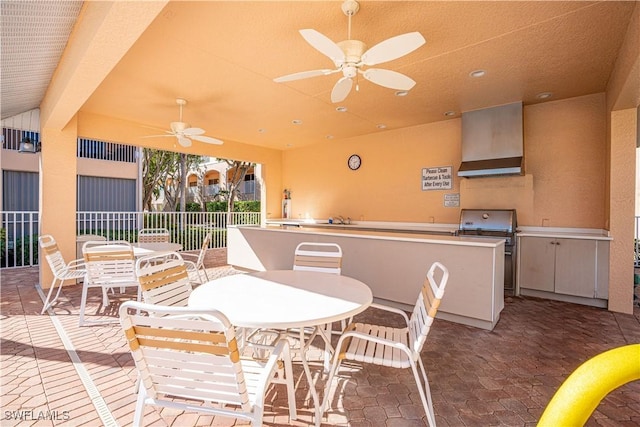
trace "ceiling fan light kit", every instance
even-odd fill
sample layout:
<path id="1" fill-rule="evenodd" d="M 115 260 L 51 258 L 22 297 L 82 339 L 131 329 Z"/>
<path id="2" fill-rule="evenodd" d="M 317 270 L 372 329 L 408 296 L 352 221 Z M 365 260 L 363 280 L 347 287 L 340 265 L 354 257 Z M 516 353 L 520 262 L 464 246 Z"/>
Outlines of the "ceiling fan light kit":
<path id="1" fill-rule="evenodd" d="M 280 83 L 342 72 L 343 76 L 337 81 L 331 93 L 331 101 L 335 103 L 343 101 L 351 91 L 354 79 L 360 74 L 367 80 L 373 83 L 390 89 L 408 91 L 417 83 L 410 78 L 398 72 L 385 69 L 374 68 L 362 69 L 366 66 L 371 66 L 394 60 L 414 51 L 426 42 L 423 36 L 418 32 L 412 32 L 393 37 L 383 41 L 368 49 L 364 42 L 351 39 L 351 18 L 359 11 L 359 3 L 354 0 L 345 0 L 341 7 L 344 14 L 348 16 L 348 39 L 337 43 L 315 30 L 311 29 L 300 29 L 301 36 L 313 47 L 333 61 L 336 69 L 322 69 L 300 72 L 275 78 L 274 81 Z"/>
<path id="2" fill-rule="evenodd" d="M 151 135 L 145 137 L 175 137 L 180 145 L 184 147 L 190 147 L 192 144 L 192 140 L 219 145 L 223 144 L 222 140 L 204 135 L 205 131 L 203 128 L 192 127 L 187 123 L 183 121 L 183 108 L 187 103 L 186 99 L 178 98 L 177 97 L 176 102 L 179 106 L 179 121 L 171 122 L 169 131 L 165 131 L 167 134 L 159 135 Z"/>

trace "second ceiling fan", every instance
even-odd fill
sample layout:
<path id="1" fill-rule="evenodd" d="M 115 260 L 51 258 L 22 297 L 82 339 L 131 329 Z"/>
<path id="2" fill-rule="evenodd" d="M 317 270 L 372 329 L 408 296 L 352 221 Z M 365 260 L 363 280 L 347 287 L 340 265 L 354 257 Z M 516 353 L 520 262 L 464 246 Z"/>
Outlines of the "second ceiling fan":
<path id="1" fill-rule="evenodd" d="M 190 147 L 192 144 L 192 140 L 213 144 L 222 145 L 223 141 L 219 139 L 204 135 L 205 130 L 197 127 L 192 127 L 187 123 L 183 121 L 183 108 L 187 103 L 186 99 L 179 98 L 175 100 L 179 107 L 179 121 L 173 122 L 170 123 L 170 130 L 164 130 L 165 134 L 159 135 L 150 135 L 145 137 L 175 137 L 180 145 L 184 147 Z"/>
<path id="2" fill-rule="evenodd" d="M 331 101 L 335 103 L 343 101 L 351 91 L 354 79 L 361 73 L 365 79 L 381 86 L 397 90 L 409 90 L 416 84 L 414 80 L 405 75 L 395 71 L 385 69 L 373 68 L 364 69 L 365 66 L 372 66 L 399 58 L 417 49 L 425 43 L 424 37 L 418 32 L 412 32 L 393 37 L 383 41 L 368 49 L 363 42 L 351 39 L 351 17 L 356 14 L 359 9 L 359 3 L 354 0 L 346 0 L 342 5 L 342 11 L 349 17 L 348 30 L 348 39 L 337 43 L 315 30 L 311 29 L 303 29 L 299 32 L 309 44 L 332 60 L 335 65 L 336 69 L 320 69 L 295 73 L 275 78 L 274 82 L 284 82 L 341 72 L 343 75 L 334 86 L 331 93 Z"/>

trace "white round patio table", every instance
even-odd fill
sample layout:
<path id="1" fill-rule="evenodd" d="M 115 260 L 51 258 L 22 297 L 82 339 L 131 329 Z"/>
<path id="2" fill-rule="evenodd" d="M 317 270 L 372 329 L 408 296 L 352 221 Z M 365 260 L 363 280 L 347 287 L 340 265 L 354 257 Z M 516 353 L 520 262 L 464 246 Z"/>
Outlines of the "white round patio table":
<path id="1" fill-rule="evenodd" d="M 182 245 L 176 243 L 162 242 L 157 242 L 153 243 L 135 243 L 131 244 L 134 253 L 134 257 L 138 258 L 151 255 L 160 254 L 167 252 L 174 252 L 182 249 Z M 105 240 L 105 244 L 100 246 L 93 246 L 92 251 L 109 251 L 125 249 L 127 246 L 120 244 L 108 244 L 109 242 Z"/>
<path id="2" fill-rule="evenodd" d="M 134 255 L 136 258 L 144 256 L 160 254 L 167 252 L 174 252 L 182 250 L 182 245 L 177 243 L 163 242 L 151 242 L 147 243 L 136 243 L 132 244 L 134 252 Z"/>
<path id="3" fill-rule="evenodd" d="M 291 270 L 273 270 L 268 271 L 228 276 L 204 283 L 193 290 L 189 299 L 189 306 L 206 309 L 216 309 L 225 314 L 234 325 L 239 327 L 284 329 L 315 326 L 349 318 L 365 310 L 372 302 L 372 292 L 366 284 L 351 277 L 327 273 Z"/>
<path id="4" fill-rule="evenodd" d="M 315 406 L 315 424 L 319 427 L 321 419 L 318 394 L 313 382 L 306 355 L 308 344 L 304 342 L 304 327 L 318 328 L 325 324 L 349 318 L 365 310 L 373 301 L 371 289 L 364 283 L 351 277 L 327 273 L 292 270 L 272 270 L 268 271 L 228 276 L 207 282 L 194 289 L 189 298 L 188 307 L 218 310 L 225 314 L 232 324 L 239 327 L 250 328 L 284 329 L 299 328 L 302 352 L 301 359 Z"/>

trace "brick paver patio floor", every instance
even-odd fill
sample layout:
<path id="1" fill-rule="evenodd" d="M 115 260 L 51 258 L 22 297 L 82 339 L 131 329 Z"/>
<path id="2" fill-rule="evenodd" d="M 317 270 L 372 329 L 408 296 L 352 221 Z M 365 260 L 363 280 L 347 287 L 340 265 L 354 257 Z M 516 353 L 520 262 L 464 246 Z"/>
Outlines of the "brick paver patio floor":
<path id="1" fill-rule="evenodd" d="M 438 426 L 534 426 L 558 387 L 582 363 L 601 352 L 623 345 L 640 342 L 640 308 L 632 315 L 619 314 L 596 308 L 534 298 L 508 297 L 499 322 L 492 332 L 437 319 L 422 354 L 429 376 Z M 135 375 L 134 366 L 118 323 L 78 328 L 78 313 L 81 285 L 65 287 L 60 301 L 49 314 L 39 315 L 43 301 L 35 286 L 38 281 L 38 268 L 1 270 L 1 386 L 2 388 L 0 426 L 39 426 L 62 425 L 72 426 L 131 425 L 135 406 Z M 423 426 L 427 422 L 411 372 L 352 363 L 340 372 L 331 411 L 323 417 L 323 426 Z M 640 426 L 640 380 L 618 388 L 605 397 L 587 423 L 588 426 Z M 286 394 L 279 384 L 267 395 L 264 424 L 271 426 L 287 425 L 302 426 L 313 425 L 307 384 L 300 365 L 295 363 L 298 420 L 290 421 L 286 407 Z M 147 407 L 143 424 L 151 426 L 220 426 L 247 425 L 232 419 Z M 374 309 L 370 309 L 356 318 L 380 323 L 396 321 Z M 209 259 L 211 275 L 225 271 L 223 254 Z M 88 307 L 88 313 L 96 313 L 101 293 L 94 288 Z M 320 364 L 313 365 L 319 391 L 324 385 Z M 108 318 L 118 310 L 111 308 L 102 316 Z M 320 362 L 320 351 L 313 354 Z"/>

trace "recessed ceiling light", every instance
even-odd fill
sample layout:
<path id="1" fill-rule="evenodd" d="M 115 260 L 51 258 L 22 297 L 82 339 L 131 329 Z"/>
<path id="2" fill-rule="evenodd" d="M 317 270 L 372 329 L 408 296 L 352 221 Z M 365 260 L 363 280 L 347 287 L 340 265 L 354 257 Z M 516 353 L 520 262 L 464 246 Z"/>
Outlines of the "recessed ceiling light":
<path id="1" fill-rule="evenodd" d="M 298 125 L 302 124 L 302 120 L 296 119 L 292 120 L 292 122 L 293 124 Z"/>
<path id="2" fill-rule="evenodd" d="M 486 71 L 484 70 L 478 69 L 480 70 L 475 70 L 469 73 L 469 76 L 476 78 L 483 77 L 486 73 Z"/>
<path id="3" fill-rule="evenodd" d="M 326 139 L 332 139 L 335 137 L 332 135 L 326 135 Z"/>
<path id="4" fill-rule="evenodd" d="M 336 111 L 341 112 L 345 112 L 347 111 L 347 107 L 341 106 L 336 108 Z"/>
<path id="5" fill-rule="evenodd" d="M 385 129 L 387 126 L 386 125 L 381 123 L 382 124 L 378 124 L 375 126 L 379 129 Z"/>
<path id="6" fill-rule="evenodd" d="M 550 92 L 542 92 L 535 96 L 539 99 L 547 99 L 551 97 L 552 97 L 552 93 Z"/>
<path id="7" fill-rule="evenodd" d="M 453 116 L 454 116 L 457 114 L 453 111 L 447 111 L 443 113 L 445 114 L 444 115 L 448 117 Z"/>
<path id="8" fill-rule="evenodd" d="M 406 96 L 408 95 L 408 91 L 404 90 L 400 90 L 402 91 L 397 91 L 395 92 L 395 96 L 397 96 L 401 97 Z"/>

